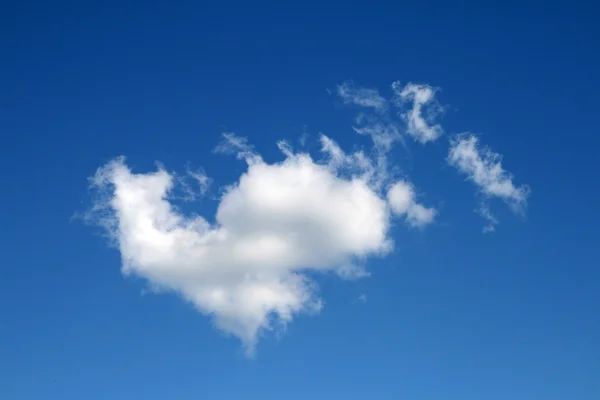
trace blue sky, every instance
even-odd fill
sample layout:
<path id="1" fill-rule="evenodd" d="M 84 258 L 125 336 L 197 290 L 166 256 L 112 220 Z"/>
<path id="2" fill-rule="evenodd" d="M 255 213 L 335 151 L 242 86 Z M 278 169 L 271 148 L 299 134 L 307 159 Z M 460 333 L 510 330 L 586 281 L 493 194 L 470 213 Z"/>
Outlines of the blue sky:
<path id="1" fill-rule="evenodd" d="M 589 3 L 506 2 L 493 8 L 464 2 L 330 4 L 240 3 L 123 2 L 4 2 L 1 19 L 2 79 L 0 125 L 2 133 L 3 259 L 0 278 L 0 399 L 177 399 L 220 398 L 300 399 L 311 398 L 443 400 L 596 399 L 600 397 L 600 312 L 597 227 L 600 199 L 596 153 L 600 143 L 595 117 L 599 106 L 598 9 Z M 204 195 L 198 178 L 202 172 L 211 180 Z M 160 193 L 170 179 L 176 186 L 164 200 Z M 505 174 L 498 174 L 491 152 L 499 156 Z M 372 143 L 391 133 L 390 147 Z M 103 221 L 115 224 L 109 235 L 97 224 Z M 338 146 L 323 153 L 324 136 Z M 487 211 L 498 221 L 488 233 Z M 419 94 L 428 100 L 416 114 Z M 469 146 L 469 133 L 478 138 L 478 147 Z M 90 212 L 94 204 L 104 207 L 104 214 Z M 368 163 L 356 163 L 362 153 Z"/>

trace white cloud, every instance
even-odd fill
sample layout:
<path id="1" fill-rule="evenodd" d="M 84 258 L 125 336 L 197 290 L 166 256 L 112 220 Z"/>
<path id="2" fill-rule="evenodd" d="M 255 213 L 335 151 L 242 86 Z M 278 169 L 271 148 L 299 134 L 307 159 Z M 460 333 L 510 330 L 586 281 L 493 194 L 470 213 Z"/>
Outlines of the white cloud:
<path id="1" fill-rule="evenodd" d="M 484 233 L 495 232 L 495 227 L 499 222 L 495 216 L 491 212 L 489 208 L 489 204 L 484 200 L 481 205 L 475 211 L 488 222 L 486 226 L 484 226 L 483 231 Z"/>
<path id="2" fill-rule="evenodd" d="M 443 133 L 442 126 L 432 121 L 443 111 L 443 107 L 436 101 L 435 96 L 438 89 L 426 84 L 419 84 L 409 83 L 404 86 L 397 80 L 391 86 L 396 96 L 391 103 L 402 110 L 400 116 L 406 124 L 405 132 L 421 143 L 437 140 Z M 390 102 L 375 89 L 359 87 L 351 81 L 337 85 L 337 93 L 346 104 L 353 104 L 378 111 L 372 115 L 360 114 L 357 121 L 362 127 L 354 128 L 357 133 L 370 135 L 379 151 L 388 151 L 393 143 L 402 139 L 400 127 L 390 118 L 388 105 Z M 406 110 L 406 104 L 410 104 L 410 108 Z"/>
<path id="3" fill-rule="evenodd" d="M 337 93 L 344 102 L 344 103 L 358 105 L 364 107 L 370 107 L 382 111 L 387 108 L 387 103 L 386 99 L 382 97 L 376 89 L 364 88 L 356 86 L 352 81 L 347 81 L 337 86 Z"/>
<path id="4" fill-rule="evenodd" d="M 404 144 L 399 124 L 390 118 L 388 107 L 388 100 L 381 96 L 376 89 L 365 88 L 357 86 L 350 81 L 337 86 L 338 94 L 345 103 L 358 105 L 367 109 L 372 108 L 377 112 L 370 112 L 366 110 L 357 115 L 353 129 L 357 134 L 370 137 L 373 144 L 374 161 L 372 171 L 371 184 L 378 189 L 381 189 L 390 179 L 388 167 L 388 155 L 396 141 Z"/>
<path id="5" fill-rule="evenodd" d="M 399 216 L 405 216 L 407 222 L 410 226 L 421 228 L 433 222 L 437 212 L 434 208 L 427 208 L 417 202 L 413 185 L 405 181 L 400 181 L 392 185 L 387 194 L 388 203 L 389 203 L 392 211 Z"/>
<path id="6" fill-rule="evenodd" d="M 281 163 L 267 164 L 240 138 L 228 134 L 227 143 L 234 143 L 248 165 L 248 169 L 220 200 L 214 225 L 201 216 L 185 217 L 167 199 L 177 182 L 163 167 L 152 173 L 133 173 L 122 158 L 113 161 L 98 170 L 92 184 L 100 193 L 94 212 L 102 225 L 106 227 L 120 249 L 124 274 L 133 274 L 147 279 L 151 285 L 176 292 L 195 305 L 200 312 L 212 316 L 217 327 L 240 338 L 248 351 L 252 353 L 260 331 L 286 325 L 299 312 L 317 312 L 322 305 L 313 282 L 305 275 L 305 271 L 333 271 L 344 277 L 358 277 L 365 273 L 362 263 L 366 257 L 386 254 L 393 245 L 387 234 L 391 213 L 385 199 L 368 184 L 369 162 L 360 153 L 347 155 L 330 138 L 322 137 L 323 149 L 330 157 L 330 163 L 317 163 L 307 154 L 294 154 L 285 144 L 279 143 L 287 158 Z M 349 165 L 359 172 L 343 177 L 343 170 Z"/>
<path id="7" fill-rule="evenodd" d="M 205 196 L 208 192 L 212 183 L 212 178 L 208 177 L 203 169 L 199 169 L 195 171 L 188 170 L 188 175 L 192 177 L 196 181 L 199 186 L 200 190 L 200 195 Z"/>
<path id="8" fill-rule="evenodd" d="M 369 118 L 363 114 L 358 116 L 357 121 L 358 127 L 353 127 L 353 130 L 358 134 L 371 136 L 375 149 L 382 153 L 386 153 L 390 151 L 394 143 L 401 140 L 400 128 L 395 124 L 389 121 L 382 120 L 381 118 L 373 119 L 375 118 Z"/>
<path id="9" fill-rule="evenodd" d="M 416 188 L 407 180 L 399 180 L 389 157 L 395 141 L 402 141 L 404 126 L 390 117 L 388 102 L 375 89 L 358 88 L 350 82 L 338 86 L 338 95 L 346 102 L 373 109 L 359 115 L 353 130 L 372 139 L 372 148 L 346 153 L 332 138 L 320 135 L 322 160 L 305 153 L 295 153 L 289 142 L 281 141 L 276 144 L 284 156 L 284 161 L 268 164 L 244 138 L 227 132 L 215 152 L 234 154 L 246 163 L 247 169 L 221 196 L 214 218 L 183 215 L 172 201 L 176 190 L 183 188 L 186 200 L 197 197 L 187 182 L 160 166 L 155 172 L 133 173 L 121 157 L 98 169 L 92 181 L 97 197 L 89 218 L 106 229 L 121 253 L 123 273 L 143 277 L 150 287 L 177 293 L 214 321 L 219 329 L 240 339 L 249 353 L 253 352 L 261 332 L 284 328 L 299 313 L 317 313 L 323 305 L 311 272 L 334 273 L 345 279 L 354 279 L 369 275 L 365 265 L 369 257 L 386 255 L 394 246 L 388 232 L 393 217 L 402 218 L 410 227 L 423 228 L 435 220 L 437 211 L 418 202 Z M 525 206 L 529 190 L 526 186 L 516 187 L 512 184 L 512 176 L 502 169 L 499 155 L 477 147 L 477 138 L 464 136 L 452 141 L 448 161 L 478 185 L 486 198 L 499 197 L 517 211 Z M 396 81 L 392 86 L 399 99 L 397 106 L 402 107 L 411 102 L 410 110 L 403 114 L 407 132 L 422 144 L 437 139 L 442 133 L 441 127 L 431 123 L 432 119 L 441 109 L 434 99 L 435 91 L 431 86 L 409 84 L 402 88 Z M 211 181 L 203 170 L 187 173 L 199 183 L 201 195 L 207 194 Z M 485 200 L 477 211 L 489 221 L 488 231 L 497 223 Z"/>
<path id="10" fill-rule="evenodd" d="M 435 100 L 436 89 L 428 85 L 410 83 L 402 87 L 398 81 L 392 84 L 392 88 L 396 92 L 399 101 L 397 105 L 400 106 L 407 102 L 412 102 L 412 106 L 410 110 L 401 114 L 402 118 L 407 122 L 407 133 L 420 143 L 426 143 L 437 139 L 444 133 L 441 125 L 432 123 L 431 120 L 441 112 L 441 108 Z M 428 115 L 423 115 L 426 110 Z"/>
<path id="11" fill-rule="evenodd" d="M 223 139 L 221 143 L 214 149 L 215 153 L 232 154 L 237 154 L 239 158 L 243 158 L 252 157 L 253 153 L 253 146 L 249 145 L 247 139 L 243 137 L 238 136 L 233 133 L 228 132 L 223 134 Z"/>
<path id="12" fill-rule="evenodd" d="M 526 206 L 530 191 L 528 185 L 522 185 L 518 187 L 513 184 L 513 175 L 503 169 L 501 164 L 502 156 L 493 152 L 489 148 L 480 146 L 478 137 L 472 135 L 462 135 L 452 140 L 447 162 L 466 175 L 468 179 L 475 183 L 484 197 L 484 201 L 478 211 L 489 223 L 483 231 L 493 231 L 498 221 L 490 212 L 487 199 L 494 197 L 502 199 L 514 212 L 522 212 Z"/>

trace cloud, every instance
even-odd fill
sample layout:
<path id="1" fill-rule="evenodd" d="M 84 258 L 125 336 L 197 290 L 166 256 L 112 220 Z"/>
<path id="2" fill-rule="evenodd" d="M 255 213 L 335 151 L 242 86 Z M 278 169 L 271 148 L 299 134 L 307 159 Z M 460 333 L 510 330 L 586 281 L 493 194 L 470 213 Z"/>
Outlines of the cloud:
<path id="1" fill-rule="evenodd" d="M 375 164 L 362 152 L 357 152 L 348 156 L 334 141 L 323 135 L 321 138 L 323 152 L 329 155 L 329 164 L 340 170 L 344 168 L 353 172 L 367 183 L 371 187 L 375 190 L 381 189 L 383 183 L 391 178 L 387 170 L 387 161 L 383 161 L 376 157 Z M 418 228 L 422 228 L 433 222 L 437 212 L 434 208 L 428 208 L 417 202 L 414 187 L 412 183 L 403 180 L 394 183 L 388 190 L 386 198 L 391 211 L 395 216 L 404 217 L 408 225 Z"/>
<path id="2" fill-rule="evenodd" d="M 483 230 L 487 232 L 494 230 L 494 226 L 498 223 L 497 219 L 491 214 L 487 200 L 494 197 L 501 199 L 515 212 L 523 212 L 527 205 L 527 200 L 531 192 L 528 185 L 514 186 L 512 174 L 503 169 L 501 164 L 502 156 L 493 152 L 489 148 L 480 146 L 478 138 L 474 135 L 461 135 L 451 141 L 449 153 L 447 160 L 450 165 L 456 168 L 477 186 L 485 199 L 477 212 L 488 220 L 488 224 Z"/>
<path id="3" fill-rule="evenodd" d="M 360 114 L 357 123 L 365 123 L 366 127 L 354 129 L 358 133 L 371 135 L 379 149 L 389 148 L 394 141 L 401 140 L 400 127 L 390 118 L 388 104 L 392 104 L 401 110 L 400 117 L 406 124 L 405 132 L 419 142 L 424 143 L 437 140 L 444 133 L 441 125 L 433 122 L 436 117 L 444 111 L 443 107 L 435 100 L 435 95 L 438 89 L 427 84 L 408 83 L 403 87 L 399 81 L 393 82 L 391 86 L 396 97 L 391 102 L 379 94 L 378 89 L 366 88 L 355 85 L 351 80 L 337 86 L 337 94 L 345 103 L 373 109 L 377 112 L 373 115 Z M 407 103 L 411 106 L 406 109 Z"/>
<path id="4" fill-rule="evenodd" d="M 357 134 L 370 136 L 373 142 L 375 149 L 381 153 L 384 154 L 390 151 L 394 143 L 401 140 L 400 129 L 398 125 L 380 118 L 375 118 L 369 117 L 364 114 L 360 114 L 356 120 L 357 126 L 353 127 L 353 129 Z"/>
<path id="5" fill-rule="evenodd" d="M 398 97 L 397 105 L 401 107 L 408 102 L 412 102 L 412 106 L 410 110 L 401 114 L 402 118 L 407 122 L 407 133 L 412 136 L 415 140 L 423 144 L 437 139 L 444 133 L 440 124 L 432 124 L 431 120 L 443 110 L 435 100 L 436 89 L 428 85 L 410 83 L 402 87 L 398 81 L 392 84 L 392 87 Z M 427 116 L 422 115 L 425 111 L 429 112 Z"/>
<path id="6" fill-rule="evenodd" d="M 184 199 L 190 201 L 195 200 L 198 196 L 202 197 L 207 195 L 209 191 L 212 184 L 212 179 L 206 175 L 206 173 L 202 168 L 193 171 L 188 168 L 187 175 L 197 183 L 199 190 L 193 189 L 186 179 L 180 179 L 179 183 L 186 194 L 187 197 Z"/>
<path id="7" fill-rule="evenodd" d="M 352 104 L 364 107 L 369 107 L 381 111 L 385 110 L 387 107 L 387 100 L 379 94 L 379 93 L 376 89 L 364 88 L 356 86 L 352 81 L 347 81 L 337 86 L 337 95 L 347 104 Z"/>
<path id="8" fill-rule="evenodd" d="M 363 293 L 364 294 L 360 294 L 356 299 L 359 303 L 365 304 L 367 301 L 367 295 Z"/>
<path id="9" fill-rule="evenodd" d="M 365 274 L 363 263 L 370 256 L 383 256 L 392 249 L 392 240 L 387 236 L 391 213 L 385 198 L 369 185 L 370 162 L 362 153 L 346 154 L 328 137 L 322 136 L 323 151 L 328 157 L 327 162 L 317 162 L 307 154 L 295 154 L 287 145 L 279 143 L 286 160 L 269 165 L 240 138 L 230 134 L 224 138 L 247 164 L 247 170 L 226 192 L 220 200 L 214 223 L 210 223 L 202 216 L 183 216 L 168 199 L 177 182 L 173 175 L 161 167 L 150 173 L 133 173 L 122 158 L 117 159 L 98 169 L 91 182 L 97 193 L 97 201 L 93 211 L 98 223 L 105 227 L 120 250 L 124 274 L 133 274 L 146 279 L 153 286 L 179 293 L 205 315 L 211 315 L 218 328 L 239 338 L 251 354 L 261 331 L 284 327 L 300 312 L 318 312 L 322 306 L 315 284 L 305 272 L 335 272 L 344 277 L 359 277 Z"/>
<path id="10" fill-rule="evenodd" d="M 346 104 L 352 104 L 361 106 L 366 109 L 356 115 L 355 124 L 352 129 L 358 134 L 369 137 L 373 144 L 372 152 L 375 160 L 372 172 L 372 185 L 379 189 L 386 185 L 391 178 L 389 174 L 388 161 L 388 155 L 397 141 L 405 145 L 401 132 L 402 130 L 401 124 L 391 119 L 388 107 L 388 100 L 381 96 L 376 89 L 359 87 L 350 81 L 337 86 L 338 94 Z"/>
<path id="11" fill-rule="evenodd" d="M 253 156 L 253 147 L 248 143 L 247 138 L 242 137 L 238 136 L 233 133 L 227 132 L 229 133 L 223 133 L 223 139 L 221 142 L 214 150 L 215 153 L 230 154 L 237 154 L 239 158 L 247 158 Z"/>
<path id="12" fill-rule="evenodd" d="M 489 205 L 486 201 L 483 201 L 481 205 L 475 211 L 481 216 L 488 222 L 486 226 L 484 226 L 483 231 L 484 233 L 495 232 L 495 227 L 499 222 L 495 216 L 491 212 Z"/>
<path id="13" fill-rule="evenodd" d="M 390 157 L 394 144 L 401 141 L 405 131 L 422 144 L 436 139 L 444 132 L 431 119 L 442 110 L 434 98 L 435 90 L 431 86 L 410 84 L 402 87 L 396 81 L 392 86 L 397 96 L 396 102 L 389 102 L 374 89 L 361 88 L 348 81 L 336 88 L 343 102 L 364 107 L 355 122 L 354 131 L 371 139 L 370 147 L 346 153 L 331 137 L 321 134 L 319 155 L 294 151 L 289 141 L 275 143 L 283 155 L 283 161 L 271 163 L 264 161 L 247 139 L 227 132 L 214 152 L 234 155 L 246 164 L 246 170 L 220 195 L 215 216 L 185 215 L 177 208 L 175 192 L 185 192 L 184 201 L 207 193 L 212 181 L 202 169 L 187 174 L 200 186 L 196 190 L 184 179 L 160 166 L 152 172 L 133 172 L 122 156 L 101 167 L 91 179 L 95 202 L 86 217 L 106 230 L 111 241 L 120 250 L 123 274 L 144 278 L 150 288 L 177 293 L 211 319 L 218 329 L 241 340 L 248 354 L 252 354 L 262 332 L 283 330 L 300 313 L 319 313 L 324 304 L 314 279 L 320 273 L 334 273 L 344 279 L 357 279 L 369 274 L 367 266 L 369 258 L 386 256 L 394 247 L 388 231 L 394 218 L 401 218 L 409 227 L 422 228 L 433 223 L 439 212 L 419 202 L 415 186 L 406 178 L 399 179 Z M 525 207 L 529 190 L 526 186 L 514 187 L 511 175 L 502 169 L 499 155 L 480 148 L 475 136 L 461 136 L 452 140 L 447 162 L 461 171 L 481 189 L 484 199 L 477 211 L 489 221 L 488 231 L 498 222 L 490 212 L 487 199 L 498 196 L 517 212 Z M 390 114 L 388 104 L 407 110 L 395 121 Z"/>
<path id="14" fill-rule="evenodd" d="M 434 208 L 427 208 L 415 201 L 415 192 L 412 184 L 405 181 L 398 181 L 388 190 L 387 199 L 392 211 L 399 216 L 405 216 L 407 223 L 413 227 L 421 228 L 433 222 L 437 212 Z"/>
<path id="15" fill-rule="evenodd" d="M 201 169 L 196 171 L 191 171 L 189 172 L 190 176 L 195 179 L 200 187 L 200 191 L 201 195 L 205 195 L 208 191 L 212 183 L 212 179 L 208 177 L 204 171 L 204 170 Z"/>

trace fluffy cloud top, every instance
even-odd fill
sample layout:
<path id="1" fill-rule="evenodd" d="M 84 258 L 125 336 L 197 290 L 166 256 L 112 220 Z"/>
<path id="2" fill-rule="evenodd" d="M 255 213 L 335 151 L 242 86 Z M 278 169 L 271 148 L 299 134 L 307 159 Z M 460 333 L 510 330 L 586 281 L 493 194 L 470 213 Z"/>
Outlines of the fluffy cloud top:
<path id="1" fill-rule="evenodd" d="M 333 271 L 342 276 L 359 276 L 364 273 L 361 263 L 368 256 L 385 254 L 392 248 L 392 241 L 387 237 L 391 213 L 387 201 L 372 185 L 373 171 L 376 167 L 361 153 L 346 155 L 331 138 L 322 136 L 323 152 L 328 155 L 328 162 L 317 163 L 307 154 L 295 154 L 283 143 L 279 144 L 286 157 L 281 163 L 268 164 L 240 138 L 230 135 L 220 149 L 237 149 L 249 167 L 234 185 L 230 186 L 221 199 L 213 225 L 201 216 L 185 217 L 169 202 L 168 197 L 176 183 L 174 176 L 162 168 L 150 173 L 133 173 L 122 158 L 113 161 L 98 170 L 93 180 L 94 186 L 105 196 L 99 196 L 96 209 L 105 211 L 103 222 L 117 243 L 122 257 L 124 273 L 141 276 L 157 287 L 178 292 L 205 314 L 212 316 L 217 327 L 240 338 L 249 352 L 253 351 L 259 332 L 289 323 L 295 314 L 303 311 L 314 312 L 322 308 L 314 285 L 305 275 L 306 271 Z"/>
<path id="2" fill-rule="evenodd" d="M 489 209 L 486 199 L 496 197 L 501 199 L 510 206 L 513 211 L 521 212 L 527 204 L 527 199 L 531 192 L 527 185 L 522 185 L 518 187 L 513 184 L 513 176 L 502 168 L 501 162 L 502 158 L 499 154 L 493 152 L 488 148 L 479 146 L 479 139 L 473 135 L 463 135 L 451 141 L 448 159 L 448 163 L 455 167 L 477 186 L 484 196 L 484 201 L 481 206 L 479 212 L 489 223 L 484 230 L 493 232 L 494 226 L 498 222 Z"/>

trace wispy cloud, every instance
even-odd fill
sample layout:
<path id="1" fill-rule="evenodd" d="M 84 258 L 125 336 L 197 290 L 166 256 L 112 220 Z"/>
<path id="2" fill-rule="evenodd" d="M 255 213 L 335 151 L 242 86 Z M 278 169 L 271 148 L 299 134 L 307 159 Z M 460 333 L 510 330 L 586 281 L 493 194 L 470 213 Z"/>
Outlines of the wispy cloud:
<path id="1" fill-rule="evenodd" d="M 188 169 L 188 174 L 191 178 L 195 180 L 199 187 L 199 192 L 200 196 L 205 196 L 208 192 L 212 183 L 212 179 L 208 176 L 204 170 L 200 168 L 194 171 Z"/>
<path id="2" fill-rule="evenodd" d="M 435 101 L 435 94 L 437 89 L 429 85 L 409 83 L 403 88 L 398 80 L 391 85 L 397 96 L 397 105 L 401 107 L 408 102 L 413 104 L 409 110 L 401 114 L 402 118 L 407 122 L 407 133 L 420 143 L 426 143 L 437 139 L 444 133 L 441 125 L 433 123 L 433 119 L 441 113 L 442 109 L 440 105 Z"/>
<path id="3" fill-rule="evenodd" d="M 390 180 L 388 164 L 388 155 L 395 143 L 400 142 L 404 144 L 401 132 L 401 128 L 400 124 L 392 119 L 388 109 L 388 100 L 381 96 L 376 89 L 360 87 L 349 81 L 338 86 L 338 95 L 347 103 L 358 105 L 363 107 L 363 111 L 359 112 L 355 120 L 355 124 L 352 129 L 360 135 L 369 136 L 373 144 L 372 151 L 376 160 L 373 171 L 373 184 L 380 188 L 386 185 Z"/>
<path id="4" fill-rule="evenodd" d="M 214 150 L 215 153 L 230 154 L 236 154 L 240 158 L 251 158 L 253 155 L 253 146 L 249 144 L 247 138 L 239 136 L 232 132 L 223 133 L 223 138 L 221 142 Z"/>
<path id="5" fill-rule="evenodd" d="M 395 143 L 402 140 L 400 129 L 399 125 L 388 120 L 380 117 L 375 118 L 364 114 L 359 114 L 356 120 L 356 124 L 353 128 L 356 133 L 363 135 L 370 136 L 376 150 L 383 154 L 389 152 Z"/>
<path id="6" fill-rule="evenodd" d="M 347 81 L 337 86 L 337 95 L 347 104 L 352 104 L 364 107 L 369 107 L 381 111 L 385 110 L 387 107 L 387 100 L 379 94 L 378 89 L 365 88 L 357 86 L 351 81 Z"/>
<path id="7" fill-rule="evenodd" d="M 494 197 L 501 199 L 515 212 L 523 212 L 527 204 L 527 200 L 531 192 L 527 185 L 515 186 L 513 182 L 513 176 L 501 167 L 502 155 L 493 152 L 488 148 L 479 145 L 479 139 L 474 135 L 460 135 L 456 138 L 452 139 L 448 157 L 448 163 L 456 168 L 477 186 L 484 197 L 484 200 L 478 211 L 489 222 L 484 231 L 493 231 L 495 226 L 499 221 L 491 214 L 487 200 Z"/>

